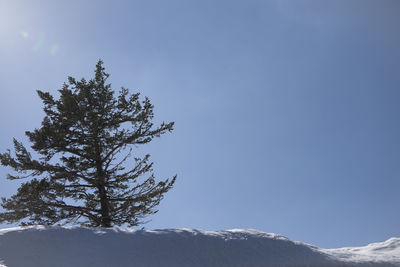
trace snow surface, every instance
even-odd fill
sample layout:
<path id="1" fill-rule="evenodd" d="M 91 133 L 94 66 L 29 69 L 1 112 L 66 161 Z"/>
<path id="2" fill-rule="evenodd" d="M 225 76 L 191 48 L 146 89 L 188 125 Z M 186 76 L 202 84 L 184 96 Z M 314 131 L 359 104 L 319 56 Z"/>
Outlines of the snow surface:
<path id="1" fill-rule="evenodd" d="M 33 227 L 17 227 L 0 230 L 0 266 L 14 267 L 25 266 L 39 267 L 84 266 L 108 266 L 112 267 L 123 266 L 153 267 L 160 266 L 202 266 L 206 267 L 223 266 L 229 267 L 242 266 L 250 267 L 265 266 L 400 266 L 400 238 L 392 238 L 384 242 L 371 244 L 364 247 L 354 247 L 334 249 L 322 249 L 303 243 L 291 240 L 283 236 L 254 230 L 246 230 L 236 229 L 224 231 L 205 231 L 190 229 L 138 230 L 115 228 L 110 229 L 98 228 L 31 226 Z"/>
<path id="2" fill-rule="evenodd" d="M 349 247 L 333 249 L 321 249 L 321 250 L 338 258 L 345 261 L 351 261 L 358 262 L 363 261 L 384 262 L 388 262 L 397 263 L 400 267 L 400 238 L 391 238 L 386 241 L 377 243 L 373 243 L 363 247 Z"/>

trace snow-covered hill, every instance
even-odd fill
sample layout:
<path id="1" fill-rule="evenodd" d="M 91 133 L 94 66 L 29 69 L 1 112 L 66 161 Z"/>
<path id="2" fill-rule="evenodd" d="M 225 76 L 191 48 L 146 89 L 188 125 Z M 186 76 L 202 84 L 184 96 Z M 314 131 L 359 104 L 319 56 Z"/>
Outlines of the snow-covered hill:
<path id="1" fill-rule="evenodd" d="M 125 229 L 97 229 L 73 227 L 50 227 L 36 226 L 34 227 L 19 227 L 0 230 L 0 260 L 2 264 L 8 267 L 30 266 L 34 267 L 81 266 L 108 266 L 112 267 L 125 266 L 153 267 L 158 266 L 202 266 L 206 267 L 221 266 L 231 267 L 238 266 L 373 266 L 400 266 L 400 238 L 393 238 L 381 243 L 376 243 L 360 248 L 322 249 L 304 243 L 293 241 L 279 235 L 250 230 L 206 231 L 187 229 L 156 230 L 152 231 L 146 230 L 137 231 Z"/>

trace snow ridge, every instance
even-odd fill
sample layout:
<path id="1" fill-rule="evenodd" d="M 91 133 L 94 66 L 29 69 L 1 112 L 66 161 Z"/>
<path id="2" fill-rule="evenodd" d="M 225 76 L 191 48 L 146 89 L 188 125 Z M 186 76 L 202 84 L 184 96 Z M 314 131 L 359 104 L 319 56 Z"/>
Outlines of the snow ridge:
<path id="1" fill-rule="evenodd" d="M 206 231 L 186 228 L 178 229 L 146 230 L 136 230 L 120 228 L 113 228 L 109 229 L 101 228 L 31 226 L 29 227 L 17 227 L 0 230 L 0 264 L 10 267 L 29 266 L 35 267 L 92 266 L 100 267 L 104 266 L 177 267 L 181 266 L 196 267 L 205 266 L 209 267 L 262 266 L 292 267 L 297 266 L 400 266 L 400 238 L 392 238 L 384 242 L 374 243 L 364 247 L 354 247 L 334 249 L 322 249 L 301 242 L 293 241 L 280 235 L 252 230 L 235 229 L 222 231 Z"/>

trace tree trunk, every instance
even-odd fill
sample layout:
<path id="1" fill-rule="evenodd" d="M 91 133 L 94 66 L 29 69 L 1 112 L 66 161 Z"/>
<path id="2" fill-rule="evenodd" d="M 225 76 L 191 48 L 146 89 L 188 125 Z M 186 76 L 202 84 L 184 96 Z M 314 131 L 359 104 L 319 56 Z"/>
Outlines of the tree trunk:
<path id="1" fill-rule="evenodd" d="M 107 227 L 107 228 L 112 226 L 111 224 L 110 209 L 109 202 L 105 186 L 105 180 L 103 171 L 101 161 L 97 161 L 97 169 L 98 187 L 100 200 L 101 210 L 101 227 Z"/>
<path id="2" fill-rule="evenodd" d="M 101 208 L 101 227 L 111 227 L 111 222 L 109 206 L 109 202 L 107 198 L 107 195 L 105 190 L 104 185 L 100 185 L 99 188 L 99 192 Z"/>

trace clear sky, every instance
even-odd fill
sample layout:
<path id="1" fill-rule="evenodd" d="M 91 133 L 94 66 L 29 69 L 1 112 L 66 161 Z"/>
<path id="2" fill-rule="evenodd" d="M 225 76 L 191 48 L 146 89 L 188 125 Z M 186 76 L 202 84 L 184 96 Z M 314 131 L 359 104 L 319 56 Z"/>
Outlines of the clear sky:
<path id="1" fill-rule="evenodd" d="M 156 174 L 162 179 L 178 173 L 178 181 L 159 207 L 160 211 L 145 227 L 150 229 L 187 227 L 209 230 L 248 228 L 277 233 L 325 248 L 362 245 L 400 235 L 400 2 L 396 0 L 258 1 L 175 0 L 117 1 L 36 1 L 0 0 L 0 152 L 12 147 L 12 138 L 16 137 L 28 145 L 23 132 L 39 127 L 43 116 L 42 105 L 34 90 L 48 91 L 56 95 L 68 76 L 91 78 L 98 58 L 103 59 L 113 87 L 117 90 L 123 86 L 149 97 L 154 105 L 157 121 L 176 121 L 175 131 L 140 149 L 152 153 Z M 4 180 L 9 169 L 0 166 L 0 196 L 9 196 L 16 192 L 17 182 Z"/>

